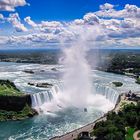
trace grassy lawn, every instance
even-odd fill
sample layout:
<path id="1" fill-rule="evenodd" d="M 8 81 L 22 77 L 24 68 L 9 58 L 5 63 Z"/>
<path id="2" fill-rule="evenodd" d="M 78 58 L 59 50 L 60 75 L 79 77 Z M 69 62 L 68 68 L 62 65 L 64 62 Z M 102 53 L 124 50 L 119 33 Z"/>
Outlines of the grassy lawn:
<path id="1" fill-rule="evenodd" d="M 133 133 L 134 135 L 135 129 L 133 128 L 128 128 L 127 130 L 127 134 L 125 138 L 125 140 L 134 140 L 133 137 Z"/>
<path id="2" fill-rule="evenodd" d="M 6 95 L 15 96 L 21 96 L 22 95 L 20 91 L 18 90 L 14 84 L 15 83 L 13 83 L 8 80 L 0 80 L 0 96 L 8 96 Z"/>

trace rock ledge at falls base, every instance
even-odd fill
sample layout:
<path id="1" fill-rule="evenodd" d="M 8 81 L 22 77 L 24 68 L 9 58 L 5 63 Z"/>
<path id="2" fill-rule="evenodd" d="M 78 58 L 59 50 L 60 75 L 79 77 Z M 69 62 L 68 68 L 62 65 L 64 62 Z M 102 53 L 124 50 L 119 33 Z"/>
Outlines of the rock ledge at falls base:
<path id="1" fill-rule="evenodd" d="M 18 89 L 16 87 L 13 82 L 11 82 L 8 80 L 0 80 L 0 121 L 13 120 L 21 120 L 27 118 L 32 117 L 38 113 L 33 109 L 31 107 L 31 99 L 30 95 L 26 94 L 24 94 Z"/>

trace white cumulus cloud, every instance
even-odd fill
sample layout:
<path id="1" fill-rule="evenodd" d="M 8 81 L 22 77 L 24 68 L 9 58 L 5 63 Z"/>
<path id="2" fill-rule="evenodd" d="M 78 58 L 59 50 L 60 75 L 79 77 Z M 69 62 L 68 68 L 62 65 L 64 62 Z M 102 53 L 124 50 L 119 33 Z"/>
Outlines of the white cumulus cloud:
<path id="1" fill-rule="evenodd" d="M 104 3 L 106 4 L 100 5 L 100 9 L 103 10 L 108 10 L 113 9 L 114 5 L 108 3 Z"/>
<path id="2" fill-rule="evenodd" d="M 25 23 L 26 22 L 33 27 L 37 27 L 37 24 L 33 21 L 32 21 L 30 16 L 29 16 L 25 18 L 24 19 Z"/>
<path id="3" fill-rule="evenodd" d="M 8 18 L 7 17 L 7 21 L 11 23 L 16 30 L 17 32 L 21 32 L 28 31 L 28 29 L 21 23 L 20 18 L 18 14 L 19 13 L 13 13 L 15 14 L 10 14 Z"/>
<path id="4" fill-rule="evenodd" d="M 90 42 L 96 42 L 99 46 L 115 46 L 119 47 L 124 46 L 133 46 L 137 44 L 137 46 L 140 46 L 139 39 L 140 41 L 140 8 L 135 5 L 132 5 L 126 4 L 124 8 L 120 10 L 116 10 L 114 5 L 108 3 L 104 3 L 106 4 L 100 6 L 100 10 L 96 12 L 91 12 L 86 14 L 80 19 L 76 19 L 72 21 L 67 21 L 63 22 L 59 21 L 41 21 L 38 23 L 32 20 L 30 16 L 24 18 L 24 20 L 27 24 L 31 26 L 33 28 L 27 29 L 27 27 L 22 22 L 22 21 L 19 16 L 18 13 L 13 13 L 8 16 L 10 17 L 3 17 L 2 13 L 1 15 L 0 13 L 0 20 L 5 21 L 7 21 L 13 25 L 13 26 L 20 35 L 13 35 L 13 36 L 9 38 L 4 36 L 0 36 L 0 39 L 4 38 L 0 43 L 4 42 L 4 43 L 12 45 L 18 44 L 18 46 L 25 44 L 26 47 L 26 45 L 31 46 L 35 46 L 35 44 L 39 44 L 54 43 L 66 42 L 67 43 L 74 41 L 79 38 L 86 38 Z M 95 32 L 99 32 L 98 36 L 96 40 L 96 41 L 92 38 L 96 35 Z M 96 31 L 94 32 L 95 27 Z"/>
<path id="5" fill-rule="evenodd" d="M 23 6 L 27 5 L 26 1 L 24 0 L 0 0 L 0 10 L 3 11 L 15 11 L 15 8 L 19 6 Z"/>
<path id="6" fill-rule="evenodd" d="M 93 13 L 88 13 L 83 17 L 84 23 L 86 23 L 91 25 L 98 24 L 99 24 L 99 18 Z"/>
<path id="7" fill-rule="evenodd" d="M 94 13 L 96 14 L 96 15 L 100 17 L 111 18 L 140 18 L 140 8 L 135 5 L 126 4 L 124 8 L 125 9 L 119 10 L 114 9 L 114 7 L 110 8 L 106 9 L 108 8 L 100 8 L 102 9 Z M 105 5 L 101 5 L 100 7 L 105 7 Z"/>

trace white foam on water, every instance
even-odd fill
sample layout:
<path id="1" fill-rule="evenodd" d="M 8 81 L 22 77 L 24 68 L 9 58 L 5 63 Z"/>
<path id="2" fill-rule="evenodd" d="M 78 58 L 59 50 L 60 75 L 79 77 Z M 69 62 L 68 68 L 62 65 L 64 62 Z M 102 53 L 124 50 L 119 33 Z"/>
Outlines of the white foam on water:
<path id="1" fill-rule="evenodd" d="M 64 98 L 67 97 L 63 95 L 63 88 L 62 84 L 56 86 L 56 85 L 49 89 L 45 91 L 38 93 L 33 94 L 31 95 L 32 103 L 32 107 L 36 109 L 40 114 L 52 114 L 60 110 L 64 109 L 68 107 L 78 107 L 74 105 L 76 104 L 72 104 L 71 100 L 74 98 L 66 98 L 68 99 Z M 114 99 L 113 96 L 112 98 L 113 92 L 117 92 L 115 90 L 111 91 L 112 90 L 106 90 L 105 89 L 101 87 L 102 92 L 104 92 L 108 92 L 103 94 L 101 93 L 96 91 L 95 90 L 96 94 L 90 94 L 87 99 L 86 104 L 87 102 L 86 106 L 83 107 L 83 106 L 79 108 L 86 108 L 91 107 L 91 106 L 104 112 L 105 112 L 113 108 L 115 104 L 116 100 L 118 96 L 117 95 Z M 109 99 L 109 93 L 111 97 Z M 106 91 L 103 91 L 103 89 L 105 90 Z M 99 89 L 99 88 L 100 87 L 96 88 Z M 112 92 L 109 92 L 110 91 Z"/>

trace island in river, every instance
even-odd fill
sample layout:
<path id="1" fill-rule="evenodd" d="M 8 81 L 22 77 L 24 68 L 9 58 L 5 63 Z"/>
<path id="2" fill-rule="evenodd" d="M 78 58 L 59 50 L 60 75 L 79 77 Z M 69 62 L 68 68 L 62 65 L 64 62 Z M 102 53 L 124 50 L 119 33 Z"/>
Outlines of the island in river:
<path id="1" fill-rule="evenodd" d="M 0 80 L 0 121 L 13 120 L 21 120 L 27 118 L 32 117 L 38 113 L 33 109 L 31 107 L 31 100 L 30 95 L 26 94 L 24 94 L 18 89 L 17 88 L 14 83 L 9 81 L 10 80 Z"/>

